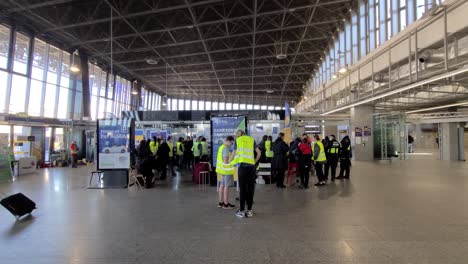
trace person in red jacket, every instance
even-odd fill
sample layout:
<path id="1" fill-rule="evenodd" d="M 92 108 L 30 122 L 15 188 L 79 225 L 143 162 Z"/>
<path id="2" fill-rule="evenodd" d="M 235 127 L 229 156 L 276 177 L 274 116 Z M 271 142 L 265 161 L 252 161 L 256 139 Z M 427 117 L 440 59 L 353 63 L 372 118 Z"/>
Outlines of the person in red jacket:
<path id="1" fill-rule="evenodd" d="M 72 168 L 77 168 L 76 161 L 78 154 L 79 148 L 76 143 L 76 141 L 73 141 L 70 146 L 71 159 L 72 163 Z"/>
<path id="2" fill-rule="evenodd" d="M 311 146 L 308 140 L 308 138 L 304 137 L 299 145 L 300 156 L 299 163 L 301 185 L 298 187 L 302 189 L 304 188 L 306 189 L 308 188 L 309 180 L 309 174 L 311 166 L 312 158 L 312 151 Z"/>

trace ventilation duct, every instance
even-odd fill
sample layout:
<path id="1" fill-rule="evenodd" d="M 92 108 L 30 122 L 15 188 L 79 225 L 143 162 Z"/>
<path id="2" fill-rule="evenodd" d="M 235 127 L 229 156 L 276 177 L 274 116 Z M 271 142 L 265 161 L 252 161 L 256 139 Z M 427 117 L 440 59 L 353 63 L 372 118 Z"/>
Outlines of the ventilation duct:
<path id="1" fill-rule="evenodd" d="M 422 52 L 418 59 L 420 63 L 439 63 L 444 61 L 444 53 L 440 50 L 424 50 L 426 51 Z"/>

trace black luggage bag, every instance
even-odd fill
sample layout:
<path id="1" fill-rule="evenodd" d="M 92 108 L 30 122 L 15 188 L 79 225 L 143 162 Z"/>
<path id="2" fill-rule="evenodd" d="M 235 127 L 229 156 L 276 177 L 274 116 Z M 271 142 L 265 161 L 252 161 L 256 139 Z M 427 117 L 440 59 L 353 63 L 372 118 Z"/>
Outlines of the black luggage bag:
<path id="1" fill-rule="evenodd" d="M 5 198 L 0 201 L 0 204 L 3 206 L 18 219 L 23 216 L 27 214 L 30 214 L 35 208 L 36 210 L 36 204 L 22 193 L 19 193 L 12 195 Z"/>

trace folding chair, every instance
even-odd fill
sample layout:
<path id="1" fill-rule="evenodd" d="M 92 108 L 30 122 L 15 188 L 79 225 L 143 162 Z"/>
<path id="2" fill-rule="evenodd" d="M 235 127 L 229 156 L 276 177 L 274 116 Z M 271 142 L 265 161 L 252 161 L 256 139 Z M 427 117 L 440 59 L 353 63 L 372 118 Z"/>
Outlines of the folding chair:
<path id="1" fill-rule="evenodd" d="M 130 169 L 129 172 L 129 188 L 131 185 L 131 181 L 133 180 L 135 185 L 138 191 L 139 190 L 144 189 L 144 186 L 142 186 L 139 180 L 140 179 L 142 179 L 143 183 L 146 184 L 146 179 L 142 176 L 144 175 L 139 174 L 137 170 L 135 169 Z"/>

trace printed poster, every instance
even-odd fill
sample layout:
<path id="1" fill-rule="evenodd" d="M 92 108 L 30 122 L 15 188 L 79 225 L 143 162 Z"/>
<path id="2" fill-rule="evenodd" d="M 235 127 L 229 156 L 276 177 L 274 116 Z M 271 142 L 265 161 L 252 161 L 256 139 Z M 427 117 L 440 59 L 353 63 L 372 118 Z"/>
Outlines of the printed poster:
<path id="1" fill-rule="evenodd" d="M 212 161 L 213 167 L 216 167 L 217 156 L 219 147 L 223 144 L 226 137 L 230 135 L 236 137 L 236 132 L 240 129 L 246 131 L 246 116 L 234 116 L 232 117 L 212 117 L 211 120 L 212 136 L 211 134 L 212 142 L 212 152 L 211 150 L 212 157 Z"/>
<path id="2" fill-rule="evenodd" d="M 362 137 L 363 135 L 362 128 L 358 127 L 356 127 L 355 130 L 355 137 Z"/>
<path id="3" fill-rule="evenodd" d="M 98 150 L 98 169 L 126 169 L 130 168 L 130 141 L 131 119 L 115 119 L 111 120 L 98 120 L 98 135 L 99 139 Z"/>

